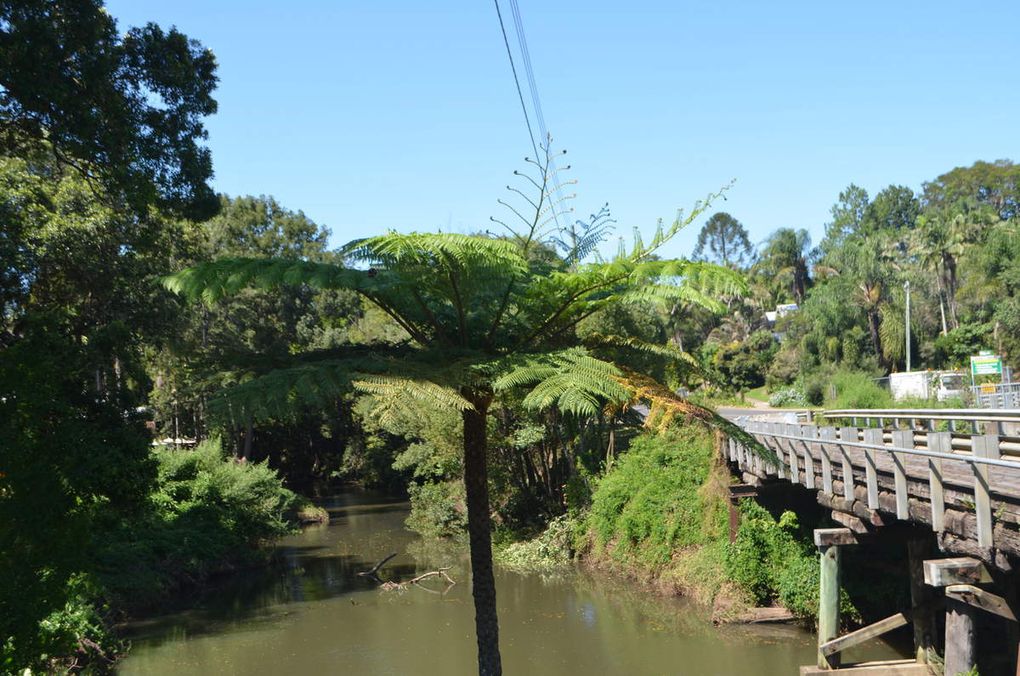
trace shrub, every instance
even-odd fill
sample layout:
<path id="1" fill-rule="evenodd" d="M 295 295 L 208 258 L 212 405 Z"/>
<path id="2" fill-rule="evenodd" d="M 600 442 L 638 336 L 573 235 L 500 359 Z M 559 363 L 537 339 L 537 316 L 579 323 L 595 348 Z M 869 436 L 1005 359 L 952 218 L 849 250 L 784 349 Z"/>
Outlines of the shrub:
<path id="1" fill-rule="evenodd" d="M 572 548 L 576 524 L 568 516 L 564 515 L 552 519 L 545 530 L 537 537 L 529 541 L 514 543 L 501 550 L 495 552 L 495 560 L 504 567 L 521 572 L 551 572 L 568 565 L 571 561 Z"/>
<path id="2" fill-rule="evenodd" d="M 847 409 L 876 408 L 888 408 L 893 404 L 890 392 L 879 385 L 867 373 L 842 371 L 835 374 L 832 379 L 832 383 L 836 391 L 836 397 L 832 404 L 834 408 Z"/>
<path id="3" fill-rule="evenodd" d="M 804 383 L 804 397 L 811 406 L 820 406 L 824 403 L 825 395 L 825 383 L 820 378 L 811 378 Z"/>
<path id="4" fill-rule="evenodd" d="M 458 537 L 466 534 L 467 522 L 463 482 L 457 481 L 446 481 L 444 482 L 427 482 L 420 484 L 411 484 L 408 489 L 412 509 L 405 523 L 409 528 L 428 537 Z"/>
<path id="5" fill-rule="evenodd" d="M 784 511 L 778 521 L 766 510 L 753 500 L 743 500 L 740 505 L 741 521 L 735 542 L 727 546 L 725 564 L 727 577 L 751 595 L 754 602 L 760 605 L 778 602 L 800 618 L 809 619 L 817 616 L 819 565 L 817 553 L 809 537 L 802 533 L 795 512 Z M 846 618 L 857 618 L 858 614 L 844 591 L 840 602 Z"/>
<path id="6" fill-rule="evenodd" d="M 772 393 L 769 398 L 769 405 L 773 407 L 802 406 L 806 406 L 807 402 L 803 394 L 797 388 L 783 388 Z"/>
<path id="7" fill-rule="evenodd" d="M 686 426 L 663 434 L 646 434 L 636 438 L 612 470 L 599 482 L 593 495 L 588 524 L 597 547 L 605 548 L 612 541 L 619 556 L 633 555 L 644 565 L 662 565 L 669 561 L 675 548 L 705 545 L 725 529 L 726 508 L 724 497 L 702 489 L 713 467 L 714 441 L 710 433 L 698 427 Z"/>
<path id="8" fill-rule="evenodd" d="M 150 497 L 150 508 L 114 526 L 99 547 L 96 570 L 98 582 L 120 605 L 143 606 L 156 602 L 168 593 L 192 580 L 200 580 L 218 571 L 259 562 L 264 556 L 258 545 L 292 531 L 287 515 L 296 512 L 301 499 L 283 486 L 280 477 L 265 463 L 246 463 L 224 458 L 219 439 L 204 441 L 195 450 L 162 450 L 154 452 L 158 463 L 157 488 Z"/>

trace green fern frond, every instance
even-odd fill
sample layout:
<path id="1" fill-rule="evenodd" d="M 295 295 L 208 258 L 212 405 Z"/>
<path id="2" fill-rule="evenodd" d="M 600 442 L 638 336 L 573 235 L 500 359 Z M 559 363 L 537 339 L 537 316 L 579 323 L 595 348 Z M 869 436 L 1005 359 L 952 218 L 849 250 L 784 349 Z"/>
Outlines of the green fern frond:
<path id="1" fill-rule="evenodd" d="M 532 386 L 522 401 L 525 407 L 534 410 L 544 410 L 555 407 L 564 412 L 582 416 L 597 414 L 605 402 L 626 401 L 629 392 L 618 382 L 621 372 L 614 364 L 595 358 L 581 348 L 573 348 L 559 352 L 530 356 L 513 365 L 511 369 L 493 382 L 496 392 Z"/>
<path id="2" fill-rule="evenodd" d="M 427 380 L 415 380 L 404 377 L 381 375 L 363 375 L 352 382 L 353 387 L 358 391 L 386 399 L 397 400 L 404 398 L 410 398 L 435 407 L 460 412 L 472 408 L 471 404 L 452 388 L 442 386 Z"/>
<path id="3" fill-rule="evenodd" d="M 596 333 L 585 336 L 585 342 L 592 347 L 609 347 L 622 348 L 667 359 L 674 362 L 683 364 L 692 369 L 700 370 L 700 364 L 693 355 L 671 344 L 659 344 L 647 342 L 630 336 L 607 335 Z"/>
<path id="4" fill-rule="evenodd" d="M 168 290 L 192 299 L 200 299 L 210 305 L 245 288 L 257 288 L 266 289 L 280 286 L 305 284 L 316 289 L 350 289 L 357 290 L 378 285 L 379 281 L 365 271 L 348 269 L 335 264 L 289 259 L 226 258 L 203 263 L 163 278 L 162 283 Z"/>
<path id="5" fill-rule="evenodd" d="M 480 235 L 468 235 L 453 233 L 403 233 L 391 232 L 384 235 L 354 241 L 343 247 L 342 252 L 349 259 L 385 268 L 438 267 L 476 270 L 480 267 L 499 270 L 504 274 L 515 273 L 524 274 L 527 270 L 527 262 L 517 244 L 503 239 Z"/>

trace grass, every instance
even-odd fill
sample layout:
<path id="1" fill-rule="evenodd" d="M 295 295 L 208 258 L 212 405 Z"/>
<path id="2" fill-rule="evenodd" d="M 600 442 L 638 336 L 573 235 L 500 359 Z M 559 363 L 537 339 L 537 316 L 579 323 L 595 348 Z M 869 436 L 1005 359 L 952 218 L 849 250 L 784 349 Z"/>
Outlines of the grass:
<path id="1" fill-rule="evenodd" d="M 765 385 L 746 391 L 746 397 L 760 402 L 767 403 L 769 395 L 767 390 L 767 386 Z"/>

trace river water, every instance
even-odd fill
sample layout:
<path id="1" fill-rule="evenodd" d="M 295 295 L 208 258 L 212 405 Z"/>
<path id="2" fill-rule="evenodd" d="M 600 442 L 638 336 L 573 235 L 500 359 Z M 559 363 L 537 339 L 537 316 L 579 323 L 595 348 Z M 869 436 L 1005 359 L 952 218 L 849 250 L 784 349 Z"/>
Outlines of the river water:
<path id="1" fill-rule="evenodd" d="M 181 609 L 134 625 L 129 631 L 133 648 L 117 670 L 124 675 L 240 674 L 413 674 L 447 676 L 476 674 L 473 611 L 466 551 L 426 544 L 402 525 L 409 506 L 368 492 L 350 491 L 326 502 L 332 521 L 287 538 L 280 543 L 281 565 L 260 571 L 242 573 Z M 554 675 L 568 674 L 643 675 L 797 674 L 797 666 L 814 662 L 814 636 L 800 629 L 786 626 L 747 626 L 713 627 L 699 609 L 679 599 L 668 599 L 581 571 L 554 576 L 522 575 L 497 569 L 496 578 L 502 656 L 505 674 Z M 377 583 L 358 575 L 392 552 L 399 553 L 379 573 L 383 580 L 402 581 L 445 565 L 456 583 L 452 586 L 433 578 L 426 586 L 385 592 Z M 868 647 L 868 657 L 890 657 L 889 649 L 875 643 Z"/>

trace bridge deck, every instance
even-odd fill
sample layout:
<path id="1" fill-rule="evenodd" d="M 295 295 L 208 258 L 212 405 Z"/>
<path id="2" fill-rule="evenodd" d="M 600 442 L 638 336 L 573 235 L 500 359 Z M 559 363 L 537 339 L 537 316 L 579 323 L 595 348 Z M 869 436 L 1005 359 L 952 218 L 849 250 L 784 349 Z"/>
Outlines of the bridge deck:
<path id="1" fill-rule="evenodd" d="M 834 431 L 814 426 L 745 421 L 742 425 L 767 447 L 775 451 L 781 460 L 781 466 L 770 465 L 735 443 L 729 444 L 729 458 L 744 472 L 762 479 L 793 481 L 819 491 L 819 503 L 858 517 L 870 516 L 870 524 L 893 521 L 900 510 L 910 510 L 906 520 L 934 526 L 944 550 L 978 556 L 992 563 L 998 553 L 1020 558 L 1020 457 L 999 455 L 1000 442 L 993 437 L 993 454 L 979 453 L 1009 466 L 974 463 L 975 454 L 955 450 L 951 459 L 891 452 L 888 430 L 882 447 L 876 441 L 877 431 L 854 427 L 842 427 Z M 983 448 L 979 435 L 955 435 L 953 446 Z M 823 473 L 823 458 L 828 455 L 832 489 L 826 490 Z M 843 458 L 849 459 L 852 477 L 851 490 L 846 491 Z M 908 446 L 926 453 L 926 437 L 919 433 L 920 442 Z M 897 462 L 903 467 L 905 480 L 898 487 L 896 477 Z M 932 464 L 940 470 L 941 482 L 933 486 Z M 870 443 L 874 446 L 868 449 L 846 445 L 840 442 Z M 944 516 L 936 516 L 932 490 Z M 869 456 L 873 458 L 874 478 L 869 480 Z M 825 433 L 839 438 L 818 438 Z"/>

